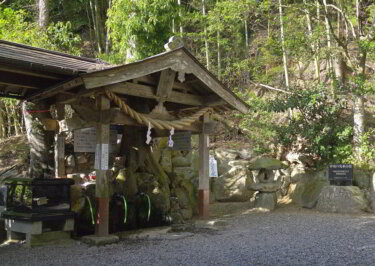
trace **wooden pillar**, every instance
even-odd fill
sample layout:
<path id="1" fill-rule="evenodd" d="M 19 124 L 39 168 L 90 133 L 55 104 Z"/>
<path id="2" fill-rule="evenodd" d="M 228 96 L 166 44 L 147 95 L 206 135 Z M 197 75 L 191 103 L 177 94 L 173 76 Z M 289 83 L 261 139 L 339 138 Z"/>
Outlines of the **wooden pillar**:
<path id="1" fill-rule="evenodd" d="M 202 132 L 199 136 L 199 159 L 200 163 L 199 176 L 199 216 L 203 218 L 208 218 L 209 194 L 209 151 L 208 147 L 209 143 L 209 135 L 205 134 L 204 127 Z M 203 118 L 203 123 L 207 123 L 209 120 L 209 114 L 206 113 Z"/>
<path id="2" fill-rule="evenodd" d="M 96 180 L 96 192 L 97 214 L 97 221 L 95 231 L 96 236 L 107 236 L 109 233 L 109 186 L 107 176 L 107 172 L 109 165 L 109 131 L 110 125 L 103 123 L 104 119 L 103 115 L 103 111 L 110 109 L 110 103 L 109 99 L 103 96 L 97 96 L 96 101 L 97 108 L 100 113 L 100 120 L 96 126 L 96 147 L 95 158 Z"/>
<path id="3" fill-rule="evenodd" d="M 65 166 L 65 159 L 64 161 L 65 153 L 65 134 L 58 131 L 56 131 L 55 138 L 55 145 L 54 149 L 55 153 L 55 177 L 58 178 L 62 178 L 66 177 Z M 59 121 L 64 119 L 65 117 L 65 106 L 62 104 L 58 104 L 56 105 L 57 115 L 57 120 Z"/>
<path id="4" fill-rule="evenodd" d="M 65 166 L 65 158 L 64 160 L 65 154 L 65 135 L 62 133 L 57 133 L 55 136 L 55 177 L 58 178 L 62 178 L 66 177 Z"/>

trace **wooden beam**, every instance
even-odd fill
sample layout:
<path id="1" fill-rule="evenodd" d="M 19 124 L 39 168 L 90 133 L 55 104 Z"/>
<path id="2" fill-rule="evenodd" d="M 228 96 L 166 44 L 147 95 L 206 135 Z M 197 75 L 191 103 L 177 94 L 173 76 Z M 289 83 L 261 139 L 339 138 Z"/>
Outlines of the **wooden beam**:
<path id="1" fill-rule="evenodd" d="M 6 82 L 7 81 L 0 80 L 0 84 L 3 85 L 7 85 L 17 87 L 29 89 L 39 89 L 39 87 L 35 86 L 22 83 L 18 81 Z"/>
<path id="2" fill-rule="evenodd" d="M 199 95 L 198 91 L 197 90 L 193 88 L 188 86 L 187 84 L 179 82 L 178 80 L 175 80 L 173 87 L 173 90 L 180 91 L 184 92 L 184 93 L 188 92 L 192 94 L 196 94 Z M 151 76 L 151 75 L 147 75 L 135 79 L 132 81 L 137 81 L 134 83 L 140 83 L 138 82 L 147 83 L 145 84 L 156 86 L 158 80 L 157 79 L 157 78 Z"/>
<path id="3" fill-rule="evenodd" d="M 83 81 L 81 77 L 77 77 L 72 79 L 68 81 L 65 81 L 56 85 L 55 85 L 43 90 L 41 90 L 27 98 L 28 101 L 39 101 L 46 98 L 53 96 L 59 93 L 79 86 L 83 84 Z"/>
<path id="4" fill-rule="evenodd" d="M 58 178 L 62 178 L 66 177 L 65 164 L 65 137 L 64 133 L 57 133 L 55 136 L 55 149 L 54 147 L 55 153 L 55 177 Z"/>
<path id="5" fill-rule="evenodd" d="M 102 122 L 108 124 L 119 124 L 129 126 L 145 127 L 144 125 L 140 124 L 117 108 L 110 108 L 112 109 L 102 111 Z M 77 114 L 83 119 L 88 122 L 96 122 L 100 120 L 100 115 L 98 111 L 94 110 L 92 106 L 89 106 L 83 103 L 79 103 L 75 104 L 72 104 L 72 107 Z M 191 131 L 194 133 L 198 133 L 202 131 L 202 122 L 196 122 L 191 125 L 184 127 L 183 131 L 184 130 Z M 169 136 L 169 131 L 164 131 L 166 132 L 159 131 L 159 136 Z"/>
<path id="6" fill-rule="evenodd" d="M 0 65 L 0 71 L 4 71 L 14 73 L 20 74 L 37 77 L 55 80 L 61 80 L 62 78 L 61 76 L 57 76 L 57 75 L 41 73 L 34 70 L 27 70 L 19 68 L 15 68 L 14 66 L 9 66 L 1 64 Z"/>
<path id="7" fill-rule="evenodd" d="M 22 96 L 10 94 L 6 94 L 0 93 L 0 98 L 6 98 L 17 99 L 22 100 L 25 98 Z"/>
<path id="8" fill-rule="evenodd" d="M 96 129 L 96 147 L 95 158 L 96 180 L 96 195 L 98 207 L 97 218 L 97 224 L 95 230 L 95 234 L 100 237 L 108 236 L 109 232 L 109 184 L 107 176 L 107 171 L 109 168 L 109 137 L 110 127 L 108 123 L 103 123 L 102 119 L 100 119 L 97 124 Z M 104 117 L 102 111 L 110 109 L 110 103 L 109 99 L 102 95 L 96 98 L 97 109 L 100 113 L 100 117 L 103 118 Z"/>
<path id="9" fill-rule="evenodd" d="M 89 89 L 106 86 L 133 79 L 148 75 L 152 73 L 158 72 L 169 68 L 174 65 L 179 63 L 176 57 L 177 54 L 183 54 L 179 50 L 178 52 L 166 53 L 160 56 L 152 57 L 144 60 L 129 64 L 113 68 L 95 72 L 82 75 L 86 88 Z"/>
<path id="10" fill-rule="evenodd" d="M 160 99 L 166 100 L 170 97 L 174 83 L 176 75 L 176 72 L 170 69 L 166 69 L 166 70 L 161 71 L 159 82 L 156 91 L 156 96 L 162 98 Z"/>
<path id="11" fill-rule="evenodd" d="M 208 217 L 209 193 L 209 168 L 208 170 L 209 164 L 209 151 L 208 147 L 209 143 L 209 135 L 205 134 L 204 131 L 199 135 L 199 160 L 200 164 L 199 173 L 199 215 L 204 218 Z M 203 117 L 202 122 L 205 123 L 209 123 L 209 115 L 207 112 Z"/>
<path id="12" fill-rule="evenodd" d="M 140 97 L 158 100 L 159 98 L 155 93 L 155 88 L 149 86 L 127 82 L 116 84 L 105 87 L 115 93 Z M 201 96 L 196 95 L 177 92 L 171 91 L 169 98 L 165 101 L 189 105 L 198 106 L 203 106 L 205 102 Z"/>
<path id="13" fill-rule="evenodd" d="M 221 105 L 224 105 L 229 104 L 217 95 L 215 94 L 212 95 L 208 96 L 204 96 L 205 102 L 207 106 L 213 107 Z"/>

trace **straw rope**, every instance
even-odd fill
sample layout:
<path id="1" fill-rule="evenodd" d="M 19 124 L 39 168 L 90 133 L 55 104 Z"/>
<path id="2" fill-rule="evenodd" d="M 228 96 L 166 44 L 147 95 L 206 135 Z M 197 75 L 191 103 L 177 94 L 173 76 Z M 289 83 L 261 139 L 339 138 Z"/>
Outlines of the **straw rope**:
<path id="1" fill-rule="evenodd" d="M 170 121 L 156 119 L 149 117 L 137 112 L 131 108 L 119 97 L 114 93 L 109 90 L 105 90 L 106 96 L 117 105 L 120 109 L 122 111 L 140 124 L 147 126 L 151 124 L 153 128 L 170 130 L 173 128 L 178 129 L 182 129 L 185 127 L 189 126 L 196 121 L 198 121 L 201 116 L 208 112 L 212 112 L 212 108 L 207 107 L 201 109 L 195 113 L 187 117 L 178 120 Z"/>

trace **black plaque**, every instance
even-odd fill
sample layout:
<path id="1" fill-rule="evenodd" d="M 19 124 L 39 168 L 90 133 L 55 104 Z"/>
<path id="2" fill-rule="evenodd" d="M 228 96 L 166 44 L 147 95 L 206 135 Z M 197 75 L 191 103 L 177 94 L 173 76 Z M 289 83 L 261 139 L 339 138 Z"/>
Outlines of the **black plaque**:
<path id="1" fill-rule="evenodd" d="M 329 180 L 331 185 L 345 186 L 349 186 L 352 185 L 353 173 L 353 165 L 351 164 L 331 164 L 333 165 L 329 165 Z"/>
<path id="2" fill-rule="evenodd" d="M 175 132 L 175 133 L 172 137 L 173 142 L 173 147 L 170 147 L 174 150 L 190 150 L 192 149 L 191 142 L 191 132 L 189 131 L 185 131 L 183 132 Z"/>

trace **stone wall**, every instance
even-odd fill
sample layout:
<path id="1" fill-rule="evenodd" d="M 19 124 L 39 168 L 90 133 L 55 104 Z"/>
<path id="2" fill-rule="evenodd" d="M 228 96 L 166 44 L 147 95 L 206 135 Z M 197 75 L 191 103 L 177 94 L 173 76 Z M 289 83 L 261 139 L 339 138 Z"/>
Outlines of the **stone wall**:
<path id="1" fill-rule="evenodd" d="M 286 155 L 286 161 L 282 162 L 270 157 L 254 155 L 251 151 L 218 148 L 210 153 L 212 154 L 218 162 L 218 167 L 219 177 L 213 179 L 213 194 L 215 201 L 244 201 L 255 200 L 255 207 L 263 207 L 270 210 L 274 209 L 276 198 L 280 201 L 295 204 L 302 207 L 309 208 L 317 208 L 322 211 L 327 211 L 345 213 L 374 212 L 375 208 L 375 173 L 354 167 L 353 176 L 353 186 L 335 188 L 329 184 L 328 173 L 328 167 L 324 167 L 320 169 L 314 169 L 314 160 L 310 157 L 302 154 L 292 152 Z M 333 190 L 338 193 L 334 193 L 335 200 L 327 201 L 327 193 L 331 193 Z M 267 194 L 265 193 L 275 193 L 275 195 Z M 347 202 L 344 204 L 338 204 L 343 202 Z"/>
<path id="2" fill-rule="evenodd" d="M 110 163 L 113 167 L 107 171 L 107 177 L 110 182 L 110 195 L 124 195 L 130 202 L 134 201 L 142 195 L 149 196 L 151 203 L 151 223 L 158 224 L 170 221 L 171 218 L 174 223 L 181 223 L 192 218 L 193 215 L 197 214 L 197 203 L 198 171 L 192 165 L 193 151 L 175 151 L 166 146 L 167 139 L 155 139 L 152 148 L 152 152 L 145 154 L 138 154 L 137 157 L 153 157 L 143 161 L 145 162 L 135 172 L 125 168 L 126 157 L 114 157 L 110 158 Z M 65 158 L 65 163 L 68 175 L 66 176 L 75 180 L 75 184 L 72 188 L 72 207 L 75 212 L 80 213 L 87 212 L 88 204 L 86 198 L 88 195 L 94 205 L 95 197 L 95 172 L 94 167 L 95 153 L 74 153 L 68 142 L 67 147 L 68 153 Z M 159 175 L 163 175 L 165 182 L 163 182 Z M 90 222 L 90 217 L 87 217 L 85 221 Z M 132 215 L 129 211 L 128 215 Z M 136 217 L 134 219 L 140 219 Z"/>

